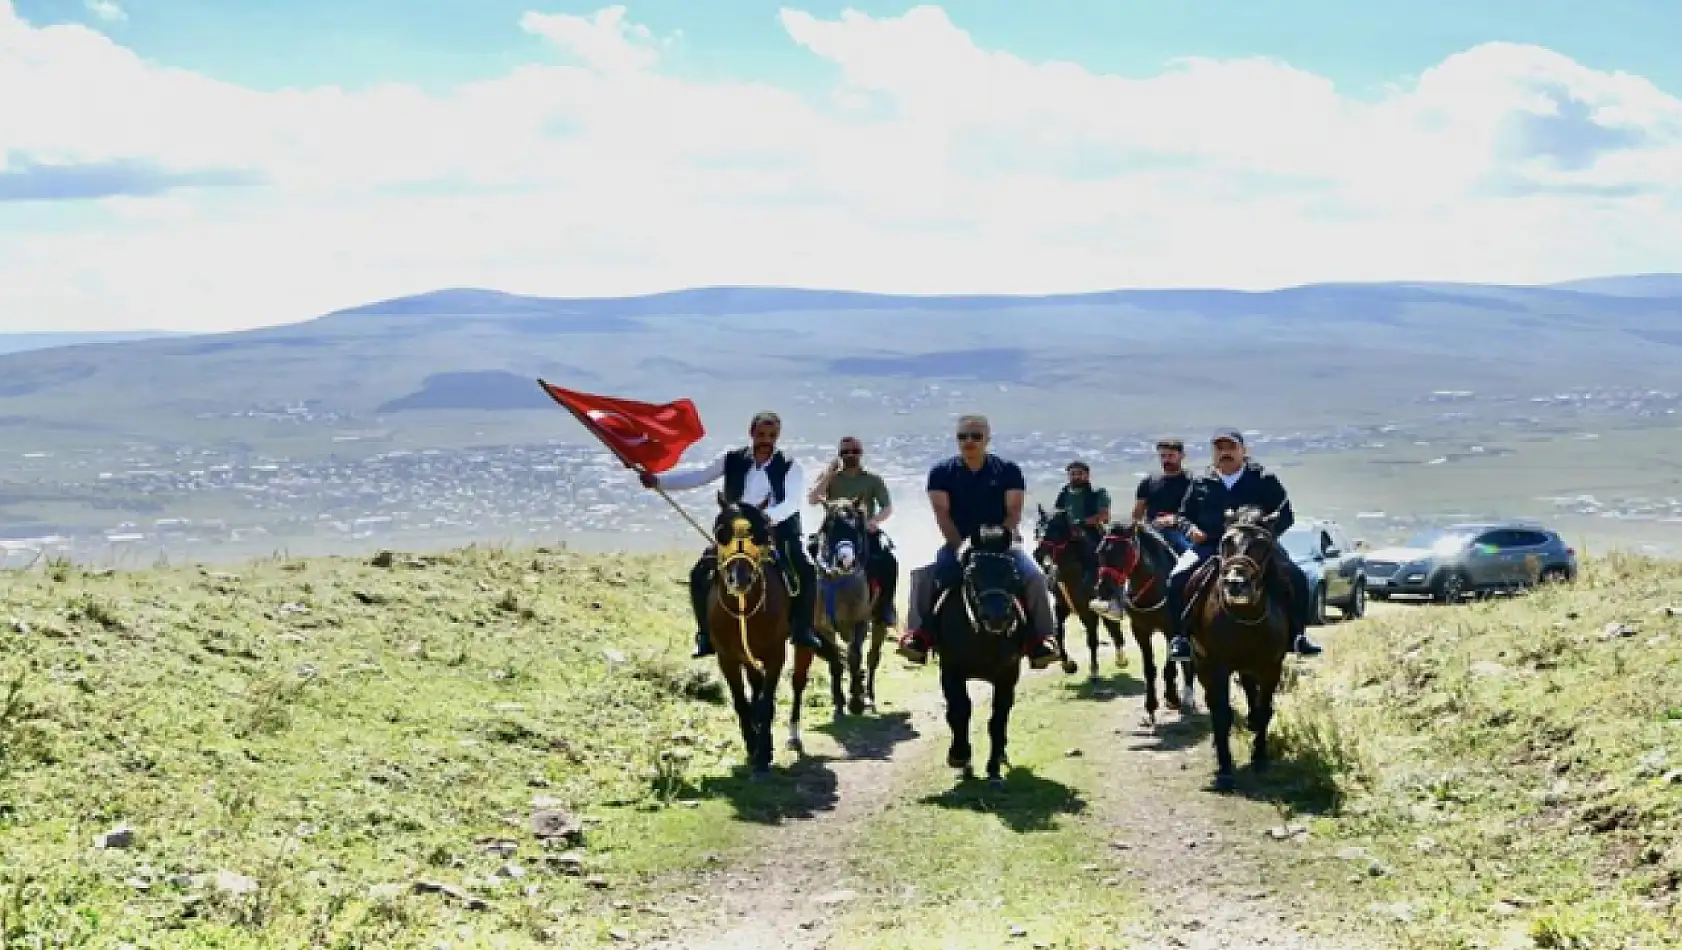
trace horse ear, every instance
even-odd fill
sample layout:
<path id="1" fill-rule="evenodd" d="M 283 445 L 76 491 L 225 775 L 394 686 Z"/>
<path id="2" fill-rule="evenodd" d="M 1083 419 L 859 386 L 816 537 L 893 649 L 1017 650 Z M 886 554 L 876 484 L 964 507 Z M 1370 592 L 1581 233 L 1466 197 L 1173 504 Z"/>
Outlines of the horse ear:
<path id="1" fill-rule="evenodd" d="M 716 492 L 716 500 L 718 507 L 722 510 L 728 506 L 723 491 Z"/>
<path id="2" fill-rule="evenodd" d="M 1038 510 L 1039 517 L 1043 520 L 1047 518 L 1047 513 L 1042 503 L 1037 502 L 1036 506 Z"/>

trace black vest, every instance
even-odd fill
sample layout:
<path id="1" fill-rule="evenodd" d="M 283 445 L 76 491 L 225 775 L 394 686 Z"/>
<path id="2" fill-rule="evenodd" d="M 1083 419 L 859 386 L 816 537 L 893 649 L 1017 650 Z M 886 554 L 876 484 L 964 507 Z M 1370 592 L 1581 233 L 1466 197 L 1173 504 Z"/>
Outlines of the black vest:
<path id="1" fill-rule="evenodd" d="M 724 482 L 724 498 L 727 503 L 736 503 L 741 501 L 747 473 L 755 466 L 751 447 L 744 447 L 727 453 L 725 457 Z M 785 499 L 785 479 L 790 467 L 789 460 L 778 450 L 773 453 L 765 469 L 772 491 L 774 504 L 781 504 Z"/>

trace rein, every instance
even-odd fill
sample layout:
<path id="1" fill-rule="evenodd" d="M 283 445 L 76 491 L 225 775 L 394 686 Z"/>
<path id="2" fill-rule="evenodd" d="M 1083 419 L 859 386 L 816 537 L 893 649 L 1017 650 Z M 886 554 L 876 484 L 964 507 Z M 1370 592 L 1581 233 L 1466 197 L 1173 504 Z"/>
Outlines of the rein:
<path id="1" fill-rule="evenodd" d="M 1126 542 L 1127 556 L 1123 567 L 1116 568 L 1100 564 L 1099 573 L 1100 580 L 1108 579 L 1120 590 L 1124 591 L 1124 603 L 1128 609 L 1144 612 L 1162 607 L 1166 600 L 1165 593 L 1154 603 L 1149 606 L 1140 606 L 1139 599 L 1145 592 L 1156 586 L 1158 578 L 1152 574 L 1134 590 L 1128 591 L 1127 584 L 1143 563 L 1142 554 L 1139 541 L 1135 538 L 1130 542 Z"/>
<path id="2" fill-rule="evenodd" d="M 1271 604 L 1267 585 L 1264 581 L 1263 563 L 1246 554 L 1236 554 L 1230 557 L 1222 556 L 1219 573 L 1224 574 L 1229 567 L 1247 566 L 1251 569 L 1252 583 L 1258 594 L 1256 601 L 1246 606 L 1255 612 L 1253 619 L 1246 619 L 1244 611 L 1238 610 L 1227 598 L 1224 586 L 1217 575 L 1215 582 L 1216 589 L 1215 594 L 1221 611 L 1237 622 L 1246 626 L 1257 626 L 1266 622 Z"/>
<path id="3" fill-rule="evenodd" d="M 741 640 L 742 655 L 753 668 L 762 670 L 762 666 L 752 653 L 747 620 L 763 611 L 769 596 L 769 581 L 764 568 L 768 549 L 761 546 L 752 539 L 752 526 L 746 518 L 736 517 L 731 524 L 732 536 L 729 545 L 720 545 L 715 570 L 715 590 L 720 608 L 736 622 Z M 732 591 L 729 584 L 729 567 L 743 563 L 747 565 L 751 578 L 748 590 Z M 757 592 L 757 598 L 750 608 L 748 600 L 750 592 Z"/>

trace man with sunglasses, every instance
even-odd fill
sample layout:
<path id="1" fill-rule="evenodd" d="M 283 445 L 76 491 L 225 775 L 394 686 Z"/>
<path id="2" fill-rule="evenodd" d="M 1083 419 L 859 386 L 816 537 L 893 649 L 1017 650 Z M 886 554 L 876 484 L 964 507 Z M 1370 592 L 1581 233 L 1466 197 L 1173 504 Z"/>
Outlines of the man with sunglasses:
<path id="1" fill-rule="evenodd" d="M 836 457 L 819 477 L 807 497 L 808 504 L 821 505 L 832 499 L 848 499 L 862 505 L 867 519 L 866 526 L 872 536 L 867 570 L 871 579 L 877 583 L 877 618 L 888 627 L 896 622 L 894 603 L 897 591 L 898 562 L 893 553 L 891 541 L 880 528 L 893 512 L 891 496 L 883 479 L 862 464 L 863 444 L 857 437 L 847 436 L 840 440 Z"/>
<path id="2" fill-rule="evenodd" d="M 812 631 L 816 570 L 804 550 L 800 513 L 804 476 L 799 462 L 783 454 L 777 447 L 781 424 L 779 415 L 769 411 L 756 414 L 749 424 L 750 445 L 724 453 L 707 467 L 657 475 L 641 472 L 642 485 L 673 490 L 693 489 L 723 479 L 721 495 L 726 502 L 758 506 L 774 527 L 774 543 L 781 557 L 794 567 L 799 588 L 790 599 L 791 641 L 829 659 L 827 645 Z M 707 620 L 712 581 L 717 559 L 716 546 L 709 546 L 691 570 L 689 587 L 697 625 L 695 659 L 713 654 Z"/>
<path id="3" fill-rule="evenodd" d="M 1271 517 L 1270 527 L 1276 538 L 1294 524 L 1294 513 L 1286 491 L 1278 477 L 1247 456 L 1243 435 L 1236 429 L 1220 429 L 1210 441 L 1214 460 L 1208 471 L 1190 482 L 1180 509 L 1192 547 L 1181 556 L 1170 576 L 1168 586 L 1168 620 L 1171 632 L 1170 661 L 1190 661 L 1192 651 L 1183 620 L 1187 582 L 1198 567 L 1216 554 L 1225 526 L 1225 512 L 1247 506 L 1255 506 Z M 1293 640 L 1293 652 L 1309 657 L 1321 653 L 1323 649 L 1308 638 L 1306 631 L 1311 602 L 1307 580 L 1300 567 L 1276 544 L 1272 564 L 1271 588 L 1275 595 L 1288 598 Z"/>
<path id="4" fill-rule="evenodd" d="M 957 426 L 958 454 L 930 469 L 927 484 L 928 497 L 944 541 L 934 564 L 912 574 L 907 633 L 900 643 L 898 653 L 913 663 L 923 664 L 934 645 L 932 633 L 923 628 L 943 592 L 960 582 L 959 548 L 983 525 L 1002 525 L 1016 538 L 1010 552 L 1026 587 L 1024 594 L 1031 628 L 1026 651 L 1033 669 L 1043 669 L 1059 656 L 1051 638 L 1054 626 L 1049 589 L 1044 575 L 1021 543 L 1020 525 L 1025 495 L 1025 480 L 1020 467 L 989 452 L 990 426 L 984 415 L 961 416 Z"/>

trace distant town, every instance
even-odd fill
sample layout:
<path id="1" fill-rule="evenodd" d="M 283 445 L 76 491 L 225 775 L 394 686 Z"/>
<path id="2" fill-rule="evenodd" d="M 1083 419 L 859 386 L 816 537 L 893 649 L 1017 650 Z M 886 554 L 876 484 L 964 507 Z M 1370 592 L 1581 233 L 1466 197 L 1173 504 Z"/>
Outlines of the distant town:
<path id="1" fill-rule="evenodd" d="M 544 442 L 460 450 L 400 450 L 295 461 L 227 450 L 134 445 L 52 461 L 58 475 L 50 484 L 31 470 L 51 453 L 19 451 L 3 476 L 5 520 L 0 520 L 0 556 L 9 567 L 46 556 L 98 561 L 158 558 L 229 560 L 282 550 L 311 553 L 384 546 L 425 547 L 480 541 L 587 544 L 629 548 L 670 546 L 685 528 L 597 444 Z M 1484 396 L 1464 390 L 1424 393 L 1418 401 L 1444 409 L 1434 422 L 1349 427 L 1319 432 L 1248 432 L 1253 451 L 1265 458 L 1372 450 L 1403 442 L 1426 446 L 1431 427 L 1475 417 L 1505 428 L 1562 432 L 1575 415 L 1653 417 L 1677 414 L 1682 398 L 1671 392 L 1604 390 L 1527 396 Z M 1111 482 L 1154 468 L 1153 432 L 1092 433 L 1048 431 L 1000 436 L 1000 449 L 1023 464 L 1040 491 L 1061 480 L 1063 464 L 1077 455 L 1112 472 Z M 870 462 L 899 492 L 919 494 L 927 465 L 951 451 L 949 432 L 926 431 L 870 438 Z M 1682 524 L 1682 500 L 1672 497 L 1619 498 L 1577 494 L 1546 499 L 1562 515 Z M 333 440 L 352 442 L 379 438 L 379 420 L 356 420 L 308 404 L 246 408 L 223 416 L 331 427 Z M 1408 530 L 1431 516 L 1370 511 L 1351 514 L 1362 534 L 1384 537 Z M 820 466 L 832 447 L 792 440 L 786 446 L 810 466 Z M 1422 459 L 1418 464 L 1445 464 L 1490 450 L 1476 444 Z M 962 399 L 962 390 L 929 384 L 922 408 Z M 733 441 L 711 437 L 688 455 L 691 460 L 707 459 Z M 849 401 L 872 401 L 871 391 L 855 388 L 842 395 Z M 800 398 L 823 402 L 814 389 Z"/>

